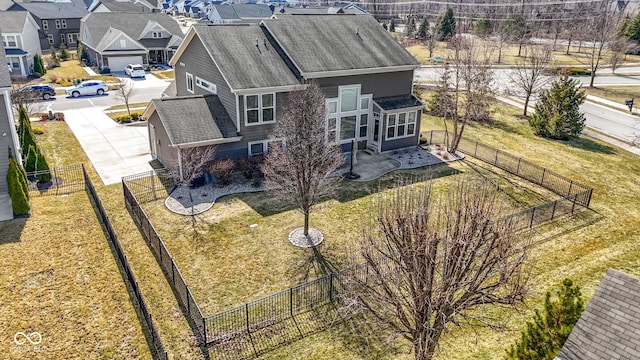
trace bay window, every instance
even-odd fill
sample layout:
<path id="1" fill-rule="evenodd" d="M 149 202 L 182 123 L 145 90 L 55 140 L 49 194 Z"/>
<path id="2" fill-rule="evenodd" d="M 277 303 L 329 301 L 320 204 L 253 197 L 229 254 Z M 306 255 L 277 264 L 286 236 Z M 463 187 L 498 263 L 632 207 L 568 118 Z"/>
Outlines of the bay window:
<path id="1" fill-rule="evenodd" d="M 417 113 L 414 109 L 414 111 L 395 113 L 389 114 L 387 118 L 387 127 L 386 136 L 387 140 L 412 136 L 415 136 Z"/>

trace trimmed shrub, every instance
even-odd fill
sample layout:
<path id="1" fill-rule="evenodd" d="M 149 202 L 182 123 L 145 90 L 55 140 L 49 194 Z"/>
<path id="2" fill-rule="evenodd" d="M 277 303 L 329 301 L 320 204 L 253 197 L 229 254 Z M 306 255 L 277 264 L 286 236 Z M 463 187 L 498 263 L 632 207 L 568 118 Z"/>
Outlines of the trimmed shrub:
<path id="1" fill-rule="evenodd" d="M 235 162 L 230 159 L 222 159 L 215 161 L 211 164 L 209 168 L 209 172 L 213 174 L 224 185 L 228 185 L 231 181 L 231 177 L 233 173 L 235 166 Z"/>
<path id="2" fill-rule="evenodd" d="M 65 44 L 63 43 L 61 43 L 59 48 L 60 52 L 59 55 L 61 60 L 67 60 L 70 58 L 70 54 Z"/>
<path id="3" fill-rule="evenodd" d="M 47 171 L 50 169 L 46 159 L 43 154 L 39 153 L 37 154 L 36 163 L 36 170 L 39 171 Z M 51 181 L 52 178 L 50 173 L 48 171 L 47 173 L 36 175 L 36 178 L 39 183 L 45 183 Z"/>
<path id="4" fill-rule="evenodd" d="M 35 135 L 40 135 L 44 134 L 44 130 L 40 128 L 36 127 L 33 127 L 32 130 Z"/>
<path id="5" fill-rule="evenodd" d="M 37 163 L 38 159 L 38 153 L 37 149 L 35 145 L 30 145 L 26 150 L 23 155 L 24 166 L 26 171 L 28 172 L 32 172 L 36 170 Z"/>
<path id="6" fill-rule="evenodd" d="M 26 185 L 26 179 L 23 172 L 15 159 L 11 156 L 9 164 L 9 167 L 7 175 L 7 180 L 9 193 L 12 203 L 13 213 L 17 215 L 23 215 L 28 214 L 30 209 L 28 197 L 28 190 L 26 193 L 23 183 Z"/>
<path id="7" fill-rule="evenodd" d="M 244 175 L 246 179 L 250 179 L 254 177 L 254 175 L 259 175 L 260 166 L 264 160 L 264 156 L 260 155 L 250 156 L 250 157 L 238 160 L 236 164 L 236 170 Z"/>
<path id="8" fill-rule="evenodd" d="M 100 74 L 109 74 L 111 72 L 109 67 L 102 67 L 104 68 L 100 69 Z"/>

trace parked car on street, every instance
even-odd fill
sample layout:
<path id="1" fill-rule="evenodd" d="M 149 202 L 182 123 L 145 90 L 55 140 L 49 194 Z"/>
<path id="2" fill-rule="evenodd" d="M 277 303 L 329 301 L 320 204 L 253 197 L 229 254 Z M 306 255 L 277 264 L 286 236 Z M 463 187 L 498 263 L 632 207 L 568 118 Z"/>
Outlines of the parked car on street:
<path id="1" fill-rule="evenodd" d="M 146 74 L 144 68 L 139 64 L 128 64 L 125 68 L 124 70 L 125 74 L 132 78 L 136 77 L 140 77 L 145 78 Z"/>
<path id="2" fill-rule="evenodd" d="M 26 101 L 43 100 L 49 100 L 50 98 L 55 96 L 55 90 L 52 86 L 45 84 L 37 84 L 33 85 L 28 85 L 23 87 L 16 91 L 12 95 L 12 101 L 17 103 L 18 102 Z"/>
<path id="3" fill-rule="evenodd" d="M 103 81 L 99 80 L 88 80 L 80 83 L 76 86 L 65 90 L 66 94 L 75 98 L 76 98 L 82 95 L 101 95 L 108 91 L 108 87 Z"/>

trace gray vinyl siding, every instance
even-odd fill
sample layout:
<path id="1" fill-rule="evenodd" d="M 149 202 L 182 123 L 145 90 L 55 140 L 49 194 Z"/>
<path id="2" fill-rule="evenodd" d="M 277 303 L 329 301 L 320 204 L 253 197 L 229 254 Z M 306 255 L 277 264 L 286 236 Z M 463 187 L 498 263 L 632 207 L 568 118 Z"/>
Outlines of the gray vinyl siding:
<path id="1" fill-rule="evenodd" d="M 155 131 L 156 143 L 157 160 L 161 162 L 164 166 L 168 168 L 173 167 L 177 165 L 177 149 L 168 145 L 170 145 L 170 141 L 166 132 L 156 112 L 148 119 L 148 123 L 154 126 L 156 130 L 152 130 L 150 125 L 148 127 L 149 131 Z"/>
<path id="2" fill-rule="evenodd" d="M 44 30 L 42 24 L 42 20 L 36 17 L 32 14 L 40 28 L 39 32 L 41 50 L 48 51 L 52 46 L 59 49 L 61 42 L 61 34 L 65 34 L 66 39 L 65 44 L 68 49 L 76 49 L 79 41 L 80 25 L 80 18 L 66 18 L 67 29 L 56 29 L 55 20 L 57 19 L 46 19 L 48 22 L 48 30 Z M 68 43 L 68 33 L 78 34 L 78 40 L 74 43 Z M 49 44 L 47 36 L 49 34 L 53 34 L 54 45 Z"/>
<path id="3" fill-rule="evenodd" d="M 387 119 L 387 115 L 385 115 L 382 122 L 383 126 L 382 131 L 383 141 L 381 145 L 381 152 L 410 147 L 417 146 L 418 144 L 420 134 L 421 116 L 422 113 L 419 109 L 417 112 L 415 135 L 414 136 L 391 140 L 386 140 Z"/>
<path id="4" fill-rule="evenodd" d="M 400 72 L 396 72 L 360 75 L 326 78 L 312 79 L 318 84 L 325 94 L 327 98 L 333 98 L 338 97 L 338 86 L 346 85 L 361 84 L 361 94 L 373 94 L 374 98 L 401 95 L 412 94 L 412 89 L 413 71 L 404 71 Z"/>
<path id="5" fill-rule="evenodd" d="M 13 152 L 15 149 L 12 143 L 12 133 L 10 127 L 12 122 L 8 117 L 11 109 L 6 109 L 5 99 L 3 94 L 0 94 L 0 135 L 4 133 L 7 136 L 0 136 L 0 195 L 8 193 L 8 188 L 6 179 L 9 163 L 8 154 L 10 148 Z"/>
<path id="6" fill-rule="evenodd" d="M 187 96 L 193 94 L 187 91 L 186 82 L 186 73 L 188 72 L 194 76 L 194 94 L 197 95 L 211 94 L 208 91 L 196 85 L 195 80 L 196 76 L 208 81 L 216 85 L 217 95 L 230 117 L 235 123 L 237 119 L 236 115 L 235 96 L 231 91 L 219 70 L 209 55 L 199 38 L 197 36 L 192 39 L 189 45 L 175 65 L 175 77 L 177 96 Z M 185 64 L 183 67 L 181 63 Z"/>

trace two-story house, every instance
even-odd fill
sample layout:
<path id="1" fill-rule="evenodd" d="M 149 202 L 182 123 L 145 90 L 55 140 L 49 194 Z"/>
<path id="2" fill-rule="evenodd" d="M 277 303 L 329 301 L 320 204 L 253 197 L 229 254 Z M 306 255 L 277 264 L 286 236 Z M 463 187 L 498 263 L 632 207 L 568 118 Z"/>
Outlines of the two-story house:
<path id="1" fill-rule="evenodd" d="M 420 64 L 383 29 L 373 17 L 366 15 L 291 15 L 276 19 L 263 20 L 259 25 L 193 25 L 170 63 L 175 69 L 175 87 L 178 96 L 153 100 L 144 113 L 148 123 L 152 156 L 168 166 L 180 164 L 179 148 L 218 144 L 216 157 L 244 157 L 268 152 L 270 135 L 290 92 L 303 88 L 310 82 L 316 82 L 326 95 L 327 122 L 326 131 L 327 141 L 339 143 L 344 151 L 349 151 L 351 142 L 356 139 L 359 148 L 380 152 L 418 145 L 422 103 L 412 94 L 413 72 Z"/>
<path id="2" fill-rule="evenodd" d="M 10 96 L 12 88 L 11 80 L 8 68 L 4 66 L 0 66 L 0 221 L 13 218 L 13 213 L 11 205 L 11 200 L 8 194 L 7 175 L 9 164 L 9 155 L 11 152 L 21 165 L 21 160 L 18 137 L 12 113 L 11 99 Z M 0 47 L 0 64 L 4 64 L 6 61 L 4 46 Z"/>
<path id="3" fill-rule="evenodd" d="M 90 14 L 82 19 L 81 30 L 81 41 L 90 61 L 100 68 L 108 68 L 112 71 L 123 71 L 127 64 L 140 64 L 146 67 L 151 63 L 166 63 L 173 55 L 182 40 L 183 34 L 176 21 L 166 14 L 149 12 L 143 13 L 131 13 L 99 12 Z"/>
<path id="4" fill-rule="evenodd" d="M 58 48 L 63 44 L 70 49 L 76 49 L 78 42 L 78 36 L 80 28 L 80 21 L 88 12 L 84 3 L 79 0 L 74 0 L 69 2 L 49 2 L 37 1 L 16 3 L 9 10 L 28 11 L 36 21 L 39 27 L 40 48 L 44 51 L 48 51 L 51 47 Z"/>
<path id="5" fill-rule="evenodd" d="M 13 11 L 9 12 L 0 12 L 0 23 L 2 27 L 2 40 L 6 55 L 7 64 L 9 65 L 11 77 L 26 77 L 32 73 L 34 61 L 33 59 L 36 54 L 41 55 L 41 51 L 38 32 L 39 27 L 31 15 L 26 11 Z"/>

